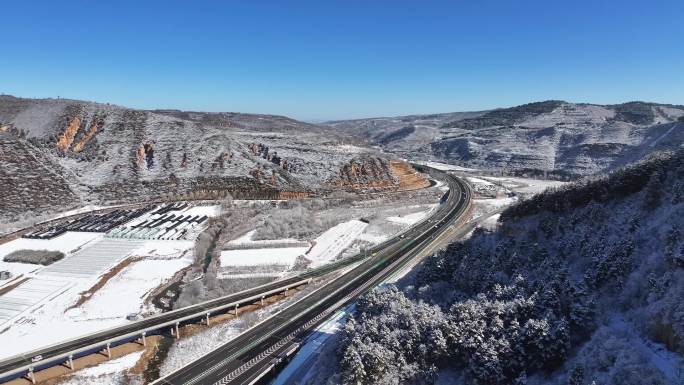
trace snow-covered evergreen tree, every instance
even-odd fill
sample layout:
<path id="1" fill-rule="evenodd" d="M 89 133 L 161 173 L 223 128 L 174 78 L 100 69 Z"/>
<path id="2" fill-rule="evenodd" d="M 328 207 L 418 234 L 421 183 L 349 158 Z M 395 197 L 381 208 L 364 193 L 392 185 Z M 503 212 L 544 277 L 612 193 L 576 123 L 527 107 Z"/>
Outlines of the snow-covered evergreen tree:
<path id="1" fill-rule="evenodd" d="M 441 369 L 449 368 L 463 374 L 465 383 L 486 384 L 568 384 L 669 383 L 674 374 L 648 362 L 648 357 L 629 349 L 638 339 L 646 346 L 661 344 L 672 354 L 684 355 L 684 241 L 680 233 L 684 223 L 684 202 L 681 198 L 684 179 L 684 149 L 674 154 L 661 154 L 605 177 L 582 181 L 568 187 L 545 192 L 515 205 L 502 214 L 500 227 L 495 231 L 477 231 L 466 241 L 456 242 L 425 260 L 406 293 L 392 286 L 374 290 L 358 301 L 356 312 L 347 325 L 345 342 L 341 350 L 343 380 L 350 384 L 406 383 L 411 384 L 432 384 Z"/>

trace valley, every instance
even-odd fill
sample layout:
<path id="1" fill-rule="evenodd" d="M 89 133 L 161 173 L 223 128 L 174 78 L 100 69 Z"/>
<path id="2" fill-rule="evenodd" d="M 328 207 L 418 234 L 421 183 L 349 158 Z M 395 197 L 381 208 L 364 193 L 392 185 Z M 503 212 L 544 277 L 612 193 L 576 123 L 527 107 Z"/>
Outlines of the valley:
<path id="1" fill-rule="evenodd" d="M 81 355 L 63 365 L 30 368 L 26 375 L 4 378 L 10 384 L 144 384 L 194 371 L 190 369 L 256 329 L 279 326 L 273 320 L 305 305 L 308 297 L 339 295 L 330 291 L 372 261 L 393 262 L 391 274 L 383 270 L 355 300 L 323 309 L 304 326 L 293 324 L 297 339 L 283 339 L 290 355 L 276 357 L 283 374 L 265 377 L 277 383 L 306 382 L 377 383 L 391 377 L 413 382 L 417 376 L 434 376 L 435 383 L 449 383 L 453 375 L 481 383 L 505 383 L 527 372 L 530 383 L 561 382 L 579 368 L 615 381 L 619 374 L 607 374 L 578 357 L 576 351 L 592 350 L 606 338 L 596 333 L 622 333 L 625 341 L 639 341 L 643 361 L 653 354 L 666 354 L 667 365 L 648 375 L 656 381 L 676 379 L 678 330 L 674 324 L 648 324 L 641 314 L 644 303 L 626 305 L 618 312 L 605 302 L 627 288 L 607 281 L 631 279 L 630 292 L 645 296 L 639 276 L 669 268 L 662 262 L 618 264 L 613 251 L 598 246 L 607 229 L 592 235 L 589 224 L 582 240 L 543 240 L 563 229 L 546 211 L 591 210 L 593 199 L 648 201 L 645 175 L 659 175 L 660 206 L 672 201 L 672 214 L 678 211 L 679 174 L 678 170 L 684 108 L 644 103 L 604 106 L 550 101 L 483 112 L 368 119 L 310 124 L 279 116 L 130 109 L 107 104 L 59 99 L 24 99 L 3 95 L 0 100 L 2 182 L 0 241 L 0 336 L 5 342 L 0 361 L 53 344 L 153 320 L 158 317 L 308 276 L 308 281 L 227 310 L 209 311 L 206 316 Z M 517 299 L 540 311 L 549 305 L 537 297 L 551 290 L 541 282 L 558 280 L 533 269 L 530 258 L 548 265 L 548 274 L 573 274 L 565 284 L 591 291 L 591 300 L 600 305 L 569 338 L 557 331 L 576 314 L 554 308 L 553 318 L 513 315 L 502 322 L 539 326 L 553 344 L 561 337 L 556 355 L 537 357 L 555 372 L 540 373 L 530 362 L 491 373 L 487 361 L 469 361 L 454 374 L 450 367 L 430 372 L 446 344 L 469 360 L 482 354 L 449 340 L 419 340 L 427 333 L 448 333 L 474 307 L 485 312 L 514 300 L 496 290 L 519 290 Z M 420 336 L 409 346 L 433 346 L 434 355 L 394 350 L 392 338 L 404 339 L 403 325 L 391 324 L 395 315 L 417 322 Z M 670 301 L 678 275 L 669 275 L 654 303 L 664 320 L 674 312 Z M 363 365 L 385 358 L 354 339 L 362 337 L 407 364 L 398 367 L 388 361 L 378 373 Z M 456 195 L 468 195 L 456 221 L 431 223 Z M 514 265 L 469 265 L 463 249 L 484 261 L 513 253 Z M 235 369 L 233 382 L 252 381 L 267 364 Z M 562 261 L 563 249 L 580 242 L 584 263 Z M 358 318 L 387 323 L 394 332 L 381 337 Z M 435 173 L 445 173 L 465 186 L 462 192 Z M 481 333 L 498 333 L 502 339 L 513 338 L 488 323 Z M 396 244 L 417 242 L 412 252 L 396 252 Z M 407 317 L 406 312 L 430 313 L 429 321 Z M 675 239 L 668 252 L 676 262 L 679 245 Z M 604 192 L 581 200 L 589 188 Z M 677 228 L 675 217 L 665 213 L 669 227 Z M 533 281 L 521 290 L 519 276 Z M 606 256 L 590 258 L 589 248 Z M 402 308 L 386 308 L 389 303 L 400 303 Z M 32 354 L 38 364 L 46 358 Z"/>

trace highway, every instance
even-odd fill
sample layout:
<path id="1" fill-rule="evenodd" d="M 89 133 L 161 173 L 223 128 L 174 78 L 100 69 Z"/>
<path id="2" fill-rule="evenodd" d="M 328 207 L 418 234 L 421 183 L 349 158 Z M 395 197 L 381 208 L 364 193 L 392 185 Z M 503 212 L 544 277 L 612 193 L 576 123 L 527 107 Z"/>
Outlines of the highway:
<path id="1" fill-rule="evenodd" d="M 346 266 L 368 259 L 368 255 L 375 255 L 371 261 L 385 260 L 388 256 L 413 244 L 413 240 L 419 234 L 432 226 L 448 204 L 443 204 L 441 209 L 431 217 L 411 228 L 406 232 L 370 249 L 366 253 L 357 255 L 287 279 L 277 281 L 238 293 L 157 315 L 138 321 L 68 340 L 52 345 L 19 354 L 0 361 L 0 383 L 19 377 L 31 374 L 36 371 L 56 365 L 69 364 L 69 360 L 101 351 L 107 348 L 137 340 L 144 341 L 144 336 L 165 333 L 184 324 L 201 322 L 209 315 L 214 315 L 233 310 L 243 304 L 255 303 L 266 297 L 307 284 L 314 278 L 322 276 Z M 453 191 L 460 191 L 457 182 L 450 182 L 451 191 L 447 203 L 454 197 Z M 440 178 L 444 178 L 444 174 L 431 169 L 423 168 L 424 171 L 429 172 Z M 41 358 L 34 362 L 35 357 Z"/>
<path id="2" fill-rule="evenodd" d="M 370 258 L 353 269 L 303 298 L 280 312 L 256 325 L 215 350 L 153 383 L 155 385 L 232 384 L 253 384 L 270 372 L 283 356 L 296 350 L 297 342 L 313 328 L 336 310 L 354 300 L 360 295 L 381 283 L 418 255 L 440 235 L 460 220 L 470 203 L 470 189 L 465 183 L 456 178 L 440 173 L 449 185 L 451 193 L 434 215 L 415 226 L 401 236 L 400 241 L 389 244 Z M 434 175 L 437 171 L 429 170 Z"/>
<path id="3" fill-rule="evenodd" d="M 293 277 L 273 282 L 237 293 L 183 308 L 146 318 L 142 320 L 64 341 L 59 343 L 23 353 L 0 361 L 0 383 L 26 375 L 31 371 L 36 371 L 49 367 L 63 364 L 68 361 L 70 357 L 74 359 L 106 349 L 107 343 L 111 347 L 140 339 L 143 335 L 148 336 L 167 332 L 178 326 L 205 320 L 206 314 L 215 315 L 234 310 L 236 305 L 249 304 L 257 302 L 266 297 L 307 284 L 314 278 L 322 276 L 341 268 L 365 259 L 366 255 L 357 255 L 350 258 L 309 271 Z M 366 254 L 374 253 L 381 248 L 398 241 L 399 237 L 369 250 Z M 31 360 L 36 356 L 43 357 L 38 363 Z"/>

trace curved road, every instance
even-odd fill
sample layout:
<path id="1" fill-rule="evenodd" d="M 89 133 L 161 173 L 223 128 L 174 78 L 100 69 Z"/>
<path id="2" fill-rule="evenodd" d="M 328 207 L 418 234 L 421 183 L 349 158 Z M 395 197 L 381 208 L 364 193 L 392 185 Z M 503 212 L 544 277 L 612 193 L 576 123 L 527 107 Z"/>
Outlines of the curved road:
<path id="1" fill-rule="evenodd" d="M 319 277 L 341 268 L 366 259 L 367 261 L 323 288 L 315 292 L 313 298 L 320 298 L 326 294 L 338 293 L 341 284 L 354 282 L 353 288 L 368 280 L 381 269 L 449 226 L 460 209 L 464 210 L 469 200 L 469 189 L 463 182 L 436 170 L 421 166 L 414 166 L 441 179 L 445 178 L 451 189 L 448 198 L 436 213 L 402 234 L 374 247 L 367 252 L 374 257 L 368 258 L 364 255 L 358 255 L 299 275 L 291 278 L 274 282 L 238 293 L 147 318 L 139 321 L 76 338 L 32 351 L 26 352 L 0 361 L 0 383 L 24 375 L 31 370 L 39 370 L 64 363 L 70 356 L 76 358 L 103 350 L 107 344 L 114 346 L 139 339 L 144 334 L 149 335 L 163 333 L 178 324 L 196 323 L 208 313 L 214 314 L 231 310 L 237 304 L 252 301 L 257 301 L 262 297 L 281 292 L 287 288 L 297 287 L 309 282 L 311 278 Z M 294 304 L 301 306 L 312 306 L 312 299 L 307 297 L 304 305 Z M 33 362 L 33 357 L 41 356 L 40 362 Z M 260 326 L 260 330 L 268 326 Z"/>
<path id="2" fill-rule="evenodd" d="M 381 283 L 416 257 L 440 235 L 459 220 L 470 205 L 470 189 L 465 183 L 454 177 L 439 173 L 449 185 L 450 193 L 448 198 L 434 215 L 412 228 L 401 237 L 401 241 L 391 244 L 360 265 L 305 297 L 284 310 L 265 320 L 213 351 L 153 383 L 155 385 L 232 384 L 252 384 L 258 381 L 263 374 L 268 374 L 283 356 L 297 348 L 297 341 L 336 310 L 352 301 L 360 295 Z M 433 175 L 438 172 L 430 170 Z"/>

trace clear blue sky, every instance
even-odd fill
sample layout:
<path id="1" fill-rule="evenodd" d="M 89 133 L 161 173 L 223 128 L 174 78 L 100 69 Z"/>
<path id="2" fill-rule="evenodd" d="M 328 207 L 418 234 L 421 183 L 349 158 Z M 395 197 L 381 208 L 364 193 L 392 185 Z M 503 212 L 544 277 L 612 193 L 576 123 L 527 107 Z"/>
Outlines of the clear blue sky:
<path id="1" fill-rule="evenodd" d="M 544 99 L 605 103 L 639 100 L 684 104 L 684 1 L 581 0 L 567 1 L 482 0 L 462 1 L 285 1 L 63 1 L 3 0 L 0 45 L 0 92 L 29 97 L 65 97 L 114 103 L 137 108 L 173 108 L 210 111 L 235 111 L 282 114 L 308 120 L 474 110 L 513 105 Z"/>

